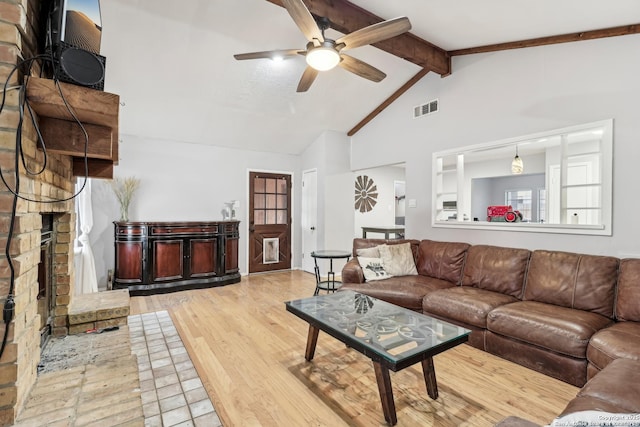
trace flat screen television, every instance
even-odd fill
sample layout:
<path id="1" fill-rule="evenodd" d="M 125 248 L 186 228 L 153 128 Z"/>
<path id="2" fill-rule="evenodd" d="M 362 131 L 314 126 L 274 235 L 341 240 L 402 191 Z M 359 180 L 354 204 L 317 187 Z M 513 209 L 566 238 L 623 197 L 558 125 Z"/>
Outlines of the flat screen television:
<path id="1" fill-rule="evenodd" d="M 46 47 L 62 44 L 79 48 L 96 54 L 100 54 L 100 49 L 102 26 L 99 0 L 50 0 L 47 30 L 47 36 Z"/>

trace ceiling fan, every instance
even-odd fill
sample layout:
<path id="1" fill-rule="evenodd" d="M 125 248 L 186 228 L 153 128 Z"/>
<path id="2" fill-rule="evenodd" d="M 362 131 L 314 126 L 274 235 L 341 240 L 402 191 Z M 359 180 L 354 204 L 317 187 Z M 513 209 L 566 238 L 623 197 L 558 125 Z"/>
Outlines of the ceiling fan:
<path id="1" fill-rule="evenodd" d="M 386 77 L 385 73 L 366 63 L 342 52 L 347 50 L 381 41 L 401 34 L 410 30 L 411 24 L 407 17 L 401 17 L 377 23 L 355 31 L 335 40 L 325 38 L 324 32 L 330 25 L 328 18 L 320 18 L 316 21 L 302 0 L 282 0 L 282 3 L 294 21 L 308 41 L 305 49 L 287 49 L 247 53 L 234 55 L 234 59 L 241 60 L 266 58 L 271 59 L 282 58 L 299 55 L 305 56 L 307 64 L 297 88 L 297 92 L 304 92 L 308 90 L 320 71 L 330 70 L 337 65 L 359 76 L 378 83 Z"/>

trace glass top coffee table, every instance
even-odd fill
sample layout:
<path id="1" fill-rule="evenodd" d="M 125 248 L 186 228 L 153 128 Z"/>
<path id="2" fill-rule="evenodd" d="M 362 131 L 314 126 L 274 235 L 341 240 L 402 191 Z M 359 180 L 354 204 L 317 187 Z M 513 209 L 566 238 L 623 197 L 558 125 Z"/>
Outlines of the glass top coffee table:
<path id="1" fill-rule="evenodd" d="M 444 351 L 467 341 L 470 330 L 352 291 L 343 291 L 332 294 L 311 297 L 284 303 L 287 310 L 309 323 L 309 328 L 305 356 L 307 362 L 313 359 L 319 331 L 321 330 L 368 357 L 372 360 L 385 418 L 389 424 L 395 425 L 397 421 L 389 370 L 396 372 L 419 362 L 422 364 L 428 395 L 433 399 L 437 399 L 438 395 L 436 378 L 432 357 Z"/>

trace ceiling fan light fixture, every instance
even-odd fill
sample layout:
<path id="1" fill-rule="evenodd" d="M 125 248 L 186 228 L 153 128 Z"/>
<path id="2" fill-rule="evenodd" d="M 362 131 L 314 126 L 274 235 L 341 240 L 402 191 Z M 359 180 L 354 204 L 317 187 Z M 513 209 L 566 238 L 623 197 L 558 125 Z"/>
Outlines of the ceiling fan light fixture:
<path id="1" fill-rule="evenodd" d="M 333 46 L 318 46 L 310 49 L 306 55 L 306 61 L 309 66 L 319 71 L 326 71 L 335 67 L 340 61 L 340 56 Z"/>

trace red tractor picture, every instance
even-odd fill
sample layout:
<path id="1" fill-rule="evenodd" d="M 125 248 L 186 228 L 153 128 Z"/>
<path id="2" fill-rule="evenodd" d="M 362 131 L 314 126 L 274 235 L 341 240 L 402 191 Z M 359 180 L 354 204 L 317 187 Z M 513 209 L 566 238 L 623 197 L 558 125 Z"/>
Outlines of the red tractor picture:
<path id="1" fill-rule="evenodd" d="M 517 222 L 522 220 L 523 218 L 522 214 L 517 210 L 513 210 L 512 205 L 496 205 L 487 207 L 487 222 Z"/>

